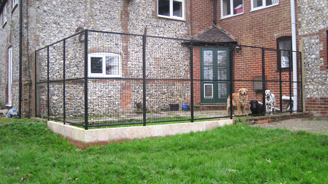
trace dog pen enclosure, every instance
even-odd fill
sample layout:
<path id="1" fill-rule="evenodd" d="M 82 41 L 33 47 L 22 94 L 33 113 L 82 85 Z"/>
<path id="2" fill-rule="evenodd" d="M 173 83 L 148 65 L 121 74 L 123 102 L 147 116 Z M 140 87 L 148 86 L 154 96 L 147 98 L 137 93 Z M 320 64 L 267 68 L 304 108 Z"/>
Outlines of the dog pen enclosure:
<path id="1" fill-rule="evenodd" d="M 37 116 L 64 122 L 83 127 L 87 129 L 91 127 L 136 124 L 141 124 L 180 121 L 192 121 L 201 119 L 232 118 L 232 114 L 226 114 L 227 96 L 241 88 L 248 88 L 248 102 L 253 99 L 264 102 L 264 89 L 270 89 L 276 96 L 276 113 L 290 113 L 302 110 L 302 68 L 301 53 L 288 50 L 282 50 L 225 43 L 208 43 L 191 40 L 142 35 L 86 30 L 35 51 L 35 112 Z M 292 98 L 298 100 L 297 109 L 286 108 L 288 103 L 292 102 Z M 297 65 L 293 68 L 292 63 L 293 57 L 296 57 Z M 294 71 L 298 76 L 296 81 L 291 80 Z M 294 88 L 297 88 L 297 97 L 292 97 Z"/>

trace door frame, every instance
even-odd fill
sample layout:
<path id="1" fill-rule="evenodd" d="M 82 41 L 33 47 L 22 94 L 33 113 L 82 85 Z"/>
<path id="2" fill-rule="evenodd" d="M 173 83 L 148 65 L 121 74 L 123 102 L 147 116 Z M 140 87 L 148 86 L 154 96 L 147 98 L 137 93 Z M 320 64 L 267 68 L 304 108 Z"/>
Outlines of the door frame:
<path id="1" fill-rule="evenodd" d="M 200 47 L 200 65 L 201 93 L 201 103 L 220 103 L 227 102 L 227 98 L 230 94 L 230 81 L 229 83 L 230 77 L 230 48 L 228 47 Z M 204 79 L 204 51 L 207 50 L 212 50 L 213 52 L 213 73 L 214 76 L 218 76 L 218 71 L 214 69 L 214 68 L 218 68 L 217 61 L 217 51 L 222 50 L 222 51 L 226 51 L 226 61 L 227 61 L 226 65 L 227 71 L 227 75 L 226 82 L 221 82 L 217 81 L 217 79 L 212 80 L 212 82 L 205 82 Z M 227 97 L 223 98 L 218 98 L 218 84 L 221 83 L 226 83 L 227 93 Z M 212 94 L 213 98 L 205 98 L 205 93 L 204 89 L 206 84 L 211 85 L 213 90 Z"/>

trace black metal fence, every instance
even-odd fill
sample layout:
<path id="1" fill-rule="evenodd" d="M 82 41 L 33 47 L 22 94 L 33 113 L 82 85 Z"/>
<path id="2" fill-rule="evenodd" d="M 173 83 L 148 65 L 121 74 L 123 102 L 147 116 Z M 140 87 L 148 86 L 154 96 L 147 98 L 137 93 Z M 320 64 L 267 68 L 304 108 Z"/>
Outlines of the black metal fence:
<path id="1" fill-rule="evenodd" d="M 86 30 L 40 49 L 35 52 L 35 91 L 36 116 L 51 119 L 89 128 L 90 127 L 141 124 L 182 121 L 193 121 L 203 119 L 232 118 L 232 114 L 227 112 L 227 96 L 241 88 L 248 88 L 248 101 L 254 99 L 264 103 L 264 89 L 270 89 L 276 96 L 276 113 L 290 113 L 302 110 L 302 79 L 301 74 L 302 68 L 301 53 L 297 52 L 292 55 L 290 51 L 240 45 L 237 51 L 236 44 L 220 43 L 207 43 L 191 40 L 141 35 Z M 292 101 L 293 89 L 296 89 L 297 109 L 286 108 L 287 104 Z M 277 60 L 283 55 L 287 57 L 282 68 L 281 60 Z M 293 57 L 297 59 L 297 65 L 291 66 Z M 294 72 L 298 78 L 295 82 L 291 79 Z M 207 65 L 208 61 L 215 64 Z M 251 113 L 248 107 L 246 113 Z M 221 61 L 227 61 L 222 65 Z"/>

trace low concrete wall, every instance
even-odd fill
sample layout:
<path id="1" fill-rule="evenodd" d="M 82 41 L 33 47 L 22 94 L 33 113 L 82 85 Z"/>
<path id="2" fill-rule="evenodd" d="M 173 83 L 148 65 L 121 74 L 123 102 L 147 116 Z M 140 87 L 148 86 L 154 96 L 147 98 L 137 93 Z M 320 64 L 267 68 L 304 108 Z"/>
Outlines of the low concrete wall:
<path id="1" fill-rule="evenodd" d="M 215 128 L 215 127 L 233 124 L 233 120 L 229 119 L 214 121 L 208 121 L 189 123 L 168 124 L 164 125 L 155 125 L 132 127 L 106 128 L 100 129 L 93 129 L 85 130 L 81 128 L 68 125 L 60 122 L 48 121 L 47 125 L 53 132 L 58 134 L 64 137 L 76 146 L 82 149 L 90 146 L 107 144 L 112 142 L 116 142 L 128 140 L 139 139 L 154 137 L 171 136 L 171 135 L 182 134 L 193 132 L 210 130 Z"/>

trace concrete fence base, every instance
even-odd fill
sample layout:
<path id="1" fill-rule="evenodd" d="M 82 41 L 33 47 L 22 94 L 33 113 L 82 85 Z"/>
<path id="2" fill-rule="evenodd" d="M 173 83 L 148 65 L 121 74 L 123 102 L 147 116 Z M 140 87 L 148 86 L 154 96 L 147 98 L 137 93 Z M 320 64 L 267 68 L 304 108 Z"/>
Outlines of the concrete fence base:
<path id="1" fill-rule="evenodd" d="M 233 120 L 229 119 L 223 119 L 225 120 L 212 121 L 208 121 L 189 123 L 168 124 L 162 125 L 152 125 L 144 126 L 128 127 L 110 128 L 92 129 L 86 130 L 82 128 L 77 127 L 66 124 L 66 125 L 60 122 L 48 121 L 47 126 L 55 133 L 60 135 L 64 137 L 73 144 L 80 149 L 84 149 L 89 146 L 102 145 L 108 144 L 114 142 L 118 142 L 130 140 L 157 137 L 170 136 L 178 134 L 183 134 L 193 132 L 210 130 L 220 126 L 228 125 L 233 124 Z"/>

